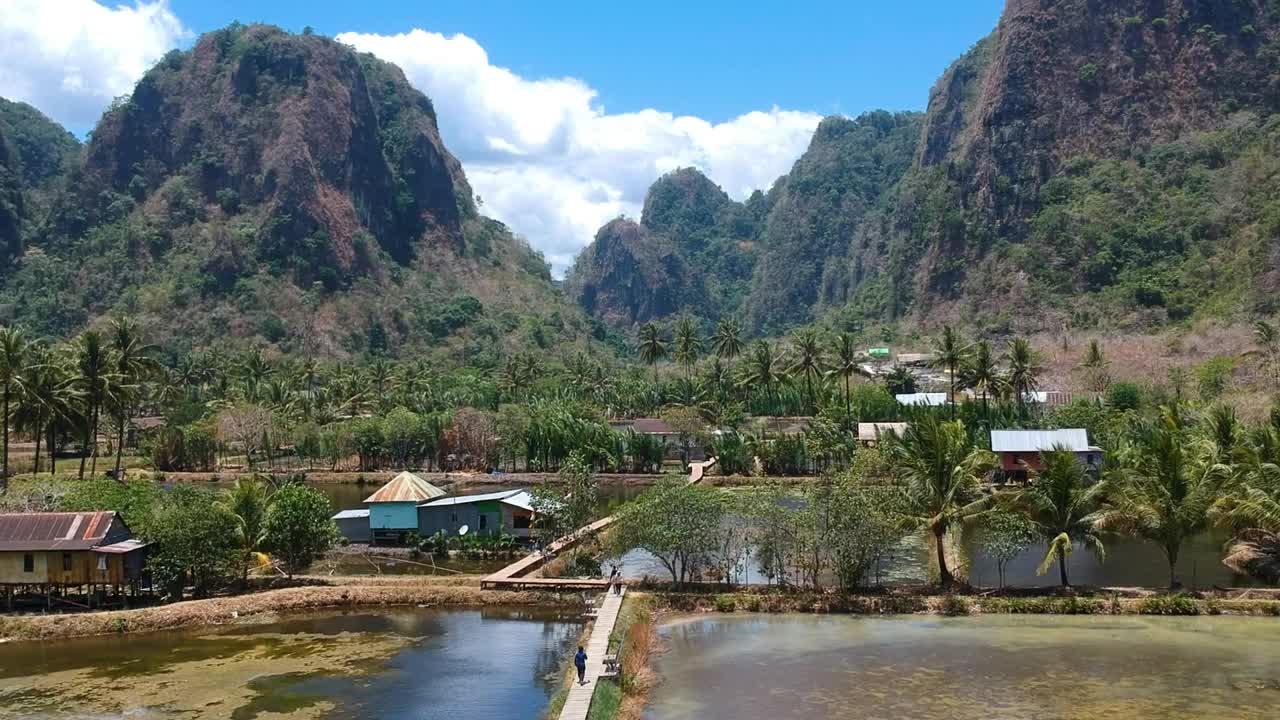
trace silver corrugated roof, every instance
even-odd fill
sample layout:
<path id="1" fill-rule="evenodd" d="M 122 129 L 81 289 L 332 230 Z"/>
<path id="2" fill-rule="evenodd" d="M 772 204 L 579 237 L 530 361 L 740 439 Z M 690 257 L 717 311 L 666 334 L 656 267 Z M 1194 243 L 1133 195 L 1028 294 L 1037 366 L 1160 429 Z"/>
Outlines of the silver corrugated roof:
<path id="1" fill-rule="evenodd" d="M 1075 452 L 1086 452 L 1090 450 L 1087 431 L 1083 429 L 1063 429 L 1059 430 L 1003 430 L 991 431 L 991 446 L 993 452 L 1045 452 L 1061 446 Z"/>
<path id="2" fill-rule="evenodd" d="M 492 501 L 499 501 L 528 510 L 532 510 L 530 494 L 526 490 L 520 489 L 509 490 L 472 495 L 439 498 L 419 505 L 419 507 L 438 507 Z"/>

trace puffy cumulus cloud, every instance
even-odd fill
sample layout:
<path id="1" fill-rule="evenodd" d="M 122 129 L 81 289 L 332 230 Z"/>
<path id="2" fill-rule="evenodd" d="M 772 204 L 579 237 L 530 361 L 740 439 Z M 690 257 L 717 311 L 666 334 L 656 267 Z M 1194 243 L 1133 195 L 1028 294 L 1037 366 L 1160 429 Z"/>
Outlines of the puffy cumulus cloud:
<path id="1" fill-rule="evenodd" d="M 563 272 L 601 224 L 623 212 L 638 218 L 647 188 L 659 175 L 678 167 L 697 166 L 735 198 L 742 199 L 756 188 L 765 189 L 791 166 L 806 147 L 821 117 L 817 114 L 777 109 L 751 112 L 722 123 L 652 110 L 609 114 L 597 101 L 597 91 L 575 78 L 527 79 L 492 63 L 479 43 L 462 34 L 448 36 L 417 29 L 398 35 L 343 33 L 336 39 L 401 66 L 409 80 L 433 100 L 446 143 L 463 162 L 472 185 L 484 201 L 484 212 L 504 221 L 546 254 L 557 273 Z"/>
<path id="2" fill-rule="evenodd" d="M 163 0 L 108 7 L 92 0 L 6 0 L 0 19 L 0 96 L 30 103 L 75 131 L 90 128 L 113 98 L 131 91 L 136 80 L 166 52 L 191 34 Z"/>

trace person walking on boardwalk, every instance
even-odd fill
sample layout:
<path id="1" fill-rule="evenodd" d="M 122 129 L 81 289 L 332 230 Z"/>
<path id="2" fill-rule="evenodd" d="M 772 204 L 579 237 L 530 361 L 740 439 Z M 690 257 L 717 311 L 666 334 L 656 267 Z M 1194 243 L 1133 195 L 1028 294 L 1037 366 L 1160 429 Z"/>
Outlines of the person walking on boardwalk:
<path id="1" fill-rule="evenodd" d="M 620 594 L 621 582 L 621 577 L 618 565 L 614 564 L 612 566 L 612 571 L 609 580 L 613 594 L 617 595 Z"/>
<path id="2" fill-rule="evenodd" d="M 576 654 L 574 658 L 574 663 L 577 670 L 578 681 L 581 686 L 586 683 L 585 678 L 586 664 L 588 657 L 582 646 L 579 646 Z"/>

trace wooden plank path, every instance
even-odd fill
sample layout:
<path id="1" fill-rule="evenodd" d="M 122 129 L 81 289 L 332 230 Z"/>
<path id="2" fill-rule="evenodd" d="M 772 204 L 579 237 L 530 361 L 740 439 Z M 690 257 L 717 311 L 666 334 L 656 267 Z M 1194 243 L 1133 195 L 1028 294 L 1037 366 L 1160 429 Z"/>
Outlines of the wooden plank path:
<path id="1" fill-rule="evenodd" d="M 608 652 L 609 639 L 614 629 L 625 592 L 625 587 L 621 594 L 606 593 L 603 604 L 600 608 L 589 638 L 584 648 L 588 656 L 585 675 L 586 684 L 578 684 L 575 671 L 572 686 L 559 716 L 559 720 L 586 720 L 597 683 L 604 671 L 604 659 Z"/>
<path id="2" fill-rule="evenodd" d="M 580 540 L 599 532 L 614 522 L 617 517 L 612 515 L 596 521 L 550 543 L 543 552 L 534 552 L 480 580 L 482 589 L 512 589 L 539 588 L 556 590 L 561 589 L 583 589 L 606 588 L 609 582 L 603 579 L 547 578 L 530 578 L 526 576 L 543 566 L 548 558 L 571 546 Z M 687 484 L 695 484 L 701 482 L 706 472 L 717 462 L 714 457 L 704 462 L 691 463 Z"/>

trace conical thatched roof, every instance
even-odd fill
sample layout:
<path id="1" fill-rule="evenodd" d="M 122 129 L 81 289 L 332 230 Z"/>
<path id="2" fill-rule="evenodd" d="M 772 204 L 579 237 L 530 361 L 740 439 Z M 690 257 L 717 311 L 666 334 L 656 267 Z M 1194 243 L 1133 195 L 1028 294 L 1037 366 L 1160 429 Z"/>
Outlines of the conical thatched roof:
<path id="1" fill-rule="evenodd" d="M 429 483 L 415 474 L 405 471 L 398 475 L 372 495 L 365 499 L 364 503 L 399 502 L 422 502 L 446 495 L 445 491 Z"/>

